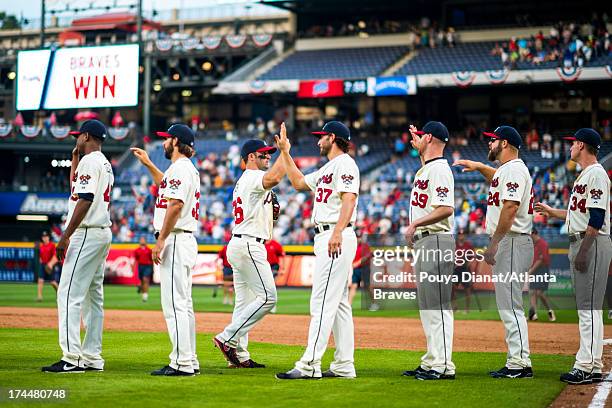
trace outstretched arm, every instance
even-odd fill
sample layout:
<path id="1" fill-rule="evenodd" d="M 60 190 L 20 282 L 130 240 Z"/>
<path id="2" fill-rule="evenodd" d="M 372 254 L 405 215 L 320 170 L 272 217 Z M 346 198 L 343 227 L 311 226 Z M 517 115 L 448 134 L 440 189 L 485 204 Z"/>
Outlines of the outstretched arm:
<path id="1" fill-rule="evenodd" d="M 310 189 L 305 181 L 304 175 L 298 168 L 289 152 L 291 145 L 287 137 L 286 133 L 281 132 L 281 136 L 275 136 L 277 144 L 281 152 L 280 157 L 283 163 L 288 177 L 293 187 L 299 191 L 309 191 Z"/>
<path id="2" fill-rule="evenodd" d="M 541 202 L 537 202 L 534 206 L 535 211 L 539 213 L 543 214 L 551 218 L 566 219 L 567 215 L 567 210 L 561 209 L 555 209 Z"/>
<path id="3" fill-rule="evenodd" d="M 495 173 L 496 169 L 485 164 L 477 161 L 466 160 L 460 159 L 462 160 L 456 160 L 453 164 L 453 166 L 461 166 L 465 168 L 461 172 L 470 172 L 477 171 L 481 173 L 485 177 L 489 183 L 491 182 Z"/>
<path id="4" fill-rule="evenodd" d="M 163 172 L 160 171 L 150 159 L 146 151 L 139 148 L 134 147 L 130 149 L 134 155 L 149 171 L 152 177 L 155 184 L 158 185 L 160 184 L 163 178 Z"/>
<path id="5" fill-rule="evenodd" d="M 272 188 L 279 184 L 282 179 L 286 173 L 284 163 L 280 156 L 273 165 L 265 174 L 262 181 L 263 187 L 267 190 Z M 281 125 L 280 134 L 286 138 L 286 128 L 284 122 Z M 278 135 L 274 135 L 279 141 Z"/>

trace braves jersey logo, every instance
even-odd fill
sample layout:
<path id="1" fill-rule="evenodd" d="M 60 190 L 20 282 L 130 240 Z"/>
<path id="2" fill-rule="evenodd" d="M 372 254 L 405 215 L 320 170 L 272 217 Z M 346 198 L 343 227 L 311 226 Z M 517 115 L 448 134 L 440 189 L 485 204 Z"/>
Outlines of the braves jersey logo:
<path id="1" fill-rule="evenodd" d="M 436 189 L 437 195 L 438 197 L 442 198 L 446 198 L 448 194 L 449 190 L 448 188 L 444 187 L 439 187 Z"/>
<path id="2" fill-rule="evenodd" d="M 590 194 L 593 200 L 597 200 L 601 199 L 602 195 L 603 195 L 603 191 L 598 189 L 592 189 L 590 192 Z"/>
<path id="3" fill-rule="evenodd" d="M 351 175 L 342 175 L 341 178 L 344 184 L 346 185 L 350 185 L 354 179 L 355 178 Z"/>
<path id="4" fill-rule="evenodd" d="M 575 185 L 573 191 L 579 194 L 585 194 L 586 192 L 587 185 L 585 184 L 581 184 L 583 185 Z"/>
<path id="5" fill-rule="evenodd" d="M 499 178 L 494 178 L 496 179 L 493 179 L 491 183 L 491 187 L 495 187 L 494 188 L 499 186 Z"/>
<path id="6" fill-rule="evenodd" d="M 513 193 L 515 193 L 517 190 L 519 186 L 519 184 L 518 183 L 514 183 L 510 182 L 506 184 L 506 185 L 508 192 Z"/>
<path id="7" fill-rule="evenodd" d="M 89 175 L 81 175 L 79 178 L 81 186 L 82 185 L 87 185 L 92 176 Z"/>
<path id="8" fill-rule="evenodd" d="M 331 184 L 333 176 L 333 173 L 330 174 L 321 176 L 317 181 L 316 185 L 319 185 L 320 183 L 327 184 Z"/>
<path id="9" fill-rule="evenodd" d="M 178 189 L 181 184 L 181 181 L 177 179 L 172 179 L 169 181 L 170 187 L 168 187 L 172 190 L 174 190 Z"/>
<path id="10" fill-rule="evenodd" d="M 75 173 L 72 179 L 72 182 L 76 182 L 78 178 L 78 172 L 75 172 Z"/>
<path id="11" fill-rule="evenodd" d="M 420 189 L 422 190 L 426 190 L 428 187 L 429 180 L 416 180 L 415 183 L 415 187 Z"/>
<path id="12" fill-rule="evenodd" d="M 165 178 L 161 181 L 159 188 L 160 186 L 160 189 L 163 189 L 167 187 L 167 182 Z"/>

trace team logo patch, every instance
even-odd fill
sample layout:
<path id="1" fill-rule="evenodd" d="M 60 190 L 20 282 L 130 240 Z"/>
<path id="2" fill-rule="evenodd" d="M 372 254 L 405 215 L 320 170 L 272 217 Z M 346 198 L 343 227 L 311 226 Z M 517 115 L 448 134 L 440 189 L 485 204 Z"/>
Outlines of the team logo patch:
<path id="1" fill-rule="evenodd" d="M 491 183 L 491 187 L 495 187 L 494 188 L 499 186 L 499 178 L 494 178 L 496 179 L 493 179 Z"/>
<path id="2" fill-rule="evenodd" d="M 87 185 L 92 176 L 89 175 L 81 175 L 79 178 L 81 186 L 82 185 Z"/>
<path id="3" fill-rule="evenodd" d="M 426 190 L 428 187 L 429 180 L 416 180 L 414 186 L 422 190 Z"/>
<path id="4" fill-rule="evenodd" d="M 320 183 L 327 184 L 331 184 L 333 176 L 333 173 L 330 174 L 321 176 L 317 181 L 316 185 L 319 185 Z"/>
<path id="5" fill-rule="evenodd" d="M 350 185 L 354 179 L 355 178 L 351 175 L 345 175 L 347 174 L 343 175 L 342 174 L 341 178 L 344 184 L 346 185 Z"/>
<path id="6" fill-rule="evenodd" d="M 597 200 L 601 199 L 602 195 L 603 195 L 603 191 L 598 189 L 592 189 L 590 192 L 591 197 L 593 200 Z"/>
<path id="7" fill-rule="evenodd" d="M 514 183 L 510 182 L 506 184 L 506 185 L 508 192 L 513 193 L 515 193 L 517 190 L 519 186 L 519 184 L 518 183 Z"/>
<path id="8" fill-rule="evenodd" d="M 172 179 L 169 181 L 170 187 L 168 187 L 172 190 L 174 190 L 178 189 L 181 184 L 181 181 L 177 179 Z"/>
<path id="9" fill-rule="evenodd" d="M 448 188 L 444 187 L 438 187 L 437 189 L 436 187 L 437 196 L 440 198 L 446 198 L 448 194 L 449 190 Z"/>
<path id="10" fill-rule="evenodd" d="M 573 191 L 579 194 L 585 194 L 586 192 L 587 185 L 585 184 L 581 184 L 583 185 L 575 185 Z"/>
<path id="11" fill-rule="evenodd" d="M 72 182 L 76 182 L 78 178 L 78 172 L 75 172 L 75 173 L 72 179 Z"/>
<path id="12" fill-rule="evenodd" d="M 165 178 L 161 181 L 160 185 L 160 189 L 163 189 L 167 187 L 167 181 Z"/>

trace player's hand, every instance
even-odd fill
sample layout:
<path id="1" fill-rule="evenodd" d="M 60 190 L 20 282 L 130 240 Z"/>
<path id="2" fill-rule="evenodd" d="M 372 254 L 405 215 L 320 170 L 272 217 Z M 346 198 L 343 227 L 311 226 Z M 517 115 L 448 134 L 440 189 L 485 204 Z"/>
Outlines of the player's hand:
<path id="1" fill-rule="evenodd" d="M 69 245 L 70 241 L 70 239 L 64 235 L 62 235 L 56 246 L 56 253 L 57 257 L 60 262 L 64 260 L 65 259 L 65 255 Z"/>
<path id="2" fill-rule="evenodd" d="M 574 264 L 577 271 L 581 273 L 585 273 L 587 270 L 587 255 L 585 251 L 579 250 L 578 254 L 574 260 Z"/>
<path id="3" fill-rule="evenodd" d="M 152 251 L 152 259 L 155 264 L 161 264 L 162 261 L 161 254 L 165 246 L 165 240 L 163 239 L 158 239 Z"/>
<path id="4" fill-rule="evenodd" d="M 130 148 L 136 158 L 144 165 L 146 166 L 151 164 L 152 163 L 146 151 L 142 149 L 134 147 Z"/>
<path id="5" fill-rule="evenodd" d="M 471 160 L 459 159 L 459 160 L 454 161 L 453 166 L 462 166 L 463 168 L 462 172 L 469 172 L 478 171 L 479 167 L 482 166 L 480 162 L 473 161 Z"/>
<path id="6" fill-rule="evenodd" d="M 552 212 L 553 208 L 544 203 L 540 202 L 539 202 L 534 205 L 534 210 L 540 214 L 545 215 L 549 217 L 551 217 L 551 210 Z"/>
<path id="7" fill-rule="evenodd" d="M 414 235 L 416 232 L 416 224 L 412 223 L 411 223 L 408 227 L 406 231 L 406 239 L 408 248 L 413 248 L 414 242 Z"/>
<path id="8" fill-rule="evenodd" d="M 75 147 L 72 151 L 72 159 L 78 159 L 79 157 L 79 152 L 77 147 Z"/>
<path id="9" fill-rule="evenodd" d="M 342 236 L 341 233 L 334 230 L 328 242 L 328 256 L 333 259 L 338 258 L 341 253 Z"/>
<path id="10" fill-rule="evenodd" d="M 289 152 L 291 147 L 291 145 L 287 136 L 286 127 L 285 122 L 281 123 L 280 132 L 279 131 L 280 135 L 275 135 L 275 137 L 276 143 L 280 151 L 285 152 Z"/>
<path id="11" fill-rule="evenodd" d="M 492 266 L 496 264 L 495 257 L 496 254 L 498 250 L 498 244 L 490 244 L 489 246 L 483 255 L 486 263 Z"/>

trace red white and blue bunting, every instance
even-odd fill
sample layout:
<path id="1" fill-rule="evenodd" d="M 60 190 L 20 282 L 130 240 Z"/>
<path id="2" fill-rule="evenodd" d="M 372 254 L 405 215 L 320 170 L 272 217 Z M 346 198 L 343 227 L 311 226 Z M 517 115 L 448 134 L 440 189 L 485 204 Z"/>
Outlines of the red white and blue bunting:
<path id="1" fill-rule="evenodd" d="M 466 88 L 470 86 L 476 77 L 476 73 L 472 71 L 458 71 L 451 74 L 452 79 L 455 84 L 456 85 L 461 88 Z"/>
<path id="2" fill-rule="evenodd" d="M 23 125 L 20 129 L 22 134 L 27 138 L 34 138 L 38 136 L 42 129 L 40 126 L 36 126 Z"/>
<path id="3" fill-rule="evenodd" d="M 59 140 L 65 139 L 69 135 L 70 129 L 71 131 L 70 126 L 59 126 L 55 125 L 50 127 L 50 131 L 54 138 L 58 139 Z"/>
<path id="4" fill-rule="evenodd" d="M 158 50 L 164 52 L 168 51 L 173 48 L 174 40 L 170 39 L 159 39 L 157 40 L 156 41 L 156 45 Z"/>
<path id="5" fill-rule="evenodd" d="M 186 39 L 182 40 L 182 45 L 185 50 L 191 50 L 197 48 L 200 43 L 199 39 L 191 37 Z"/>
<path id="6" fill-rule="evenodd" d="M 273 36 L 270 34 L 263 33 L 261 34 L 256 34 L 252 35 L 252 40 L 253 42 L 256 46 L 261 48 L 267 46 L 271 41 Z"/>
<path id="7" fill-rule="evenodd" d="M 238 48 L 242 47 L 245 44 L 247 36 L 242 34 L 238 34 L 236 35 L 227 35 L 226 34 L 225 39 L 228 45 L 232 48 Z"/>
<path id="8" fill-rule="evenodd" d="M 129 132 L 129 128 L 127 127 L 112 127 L 107 129 L 111 138 L 119 141 L 124 139 L 128 136 Z"/>
<path id="9" fill-rule="evenodd" d="M 505 83 L 505 82 L 508 77 L 510 71 L 506 69 L 501 69 L 503 70 L 489 70 L 485 72 L 485 75 L 487 79 L 491 84 L 498 85 Z"/>
<path id="10" fill-rule="evenodd" d="M 570 83 L 576 81 L 580 76 L 582 72 L 582 69 L 578 67 L 561 67 L 556 69 L 557 74 L 563 82 Z"/>
<path id="11" fill-rule="evenodd" d="M 257 80 L 249 82 L 248 87 L 251 94 L 256 94 L 256 95 L 265 93 L 266 87 L 266 81 L 260 80 Z"/>
<path id="12" fill-rule="evenodd" d="M 12 125 L 9 123 L 2 123 L 4 124 L 0 124 L 0 138 L 4 138 L 10 135 L 13 129 Z"/>
<path id="13" fill-rule="evenodd" d="M 223 37 L 217 36 L 206 36 L 208 37 L 204 37 L 202 41 L 206 49 L 208 49 L 212 50 L 216 49 L 220 46 L 222 38 Z"/>

